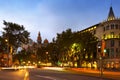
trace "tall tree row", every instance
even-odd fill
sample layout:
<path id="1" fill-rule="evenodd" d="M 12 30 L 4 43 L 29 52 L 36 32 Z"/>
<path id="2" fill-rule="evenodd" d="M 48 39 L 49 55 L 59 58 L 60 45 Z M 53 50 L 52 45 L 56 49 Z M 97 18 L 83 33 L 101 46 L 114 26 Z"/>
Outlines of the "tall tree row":
<path id="1" fill-rule="evenodd" d="M 56 41 L 56 43 L 58 47 L 60 52 L 59 55 L 59 61 L 64 63 L 70 61 L 72 61 L 74 64 L 74 61 L 79 63 L 78 64 L 76 64 L 80 66 L 81 64 L 80 62 L 84 60 L 87 61 L 93 61 L 91 60 L 96 59 L 96 49 L 97 39 L 92 33 L 88 32 L 82 32 L 76 31 L 78 32 L 72 32 L 71 29 L 67 29 L 67 30 L 62 32 L 61 34 L 57 34 Z M 87 56 L 89 57 L 86 57 Z"/>

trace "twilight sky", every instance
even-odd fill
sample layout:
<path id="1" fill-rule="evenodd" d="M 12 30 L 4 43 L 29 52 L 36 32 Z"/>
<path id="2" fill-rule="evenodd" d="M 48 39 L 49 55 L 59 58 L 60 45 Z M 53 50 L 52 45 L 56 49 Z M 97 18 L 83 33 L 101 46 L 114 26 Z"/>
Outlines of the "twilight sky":
<path id="1" fill-rule="evenodd" d="M 13 22 L 22 25 L 24 25 L 25 29 L 29 31 L 27 32 L 30 32 L 30 37 L 35 41 L 36 41 L 39 30 L 40 31 L 42 39 L 42 42 L 46 37 L 51 43 L 52 39 L 52 38 L 56 37 L 56 33 L 60 33 L 71 27 L 72 31 L 77 31 L 81 30 L 98 23 L 104 21 L 102 20 L 106 20 L 108 15 L 109 9 L 111 5 L 111 1 L 112 2 L 112 6 L 116 17 L 120 17 L 120 0 L 0 0 L 0 31 L 2 31 L 3 25 L 3 20 L 5 20 L 9 22 Z"/>

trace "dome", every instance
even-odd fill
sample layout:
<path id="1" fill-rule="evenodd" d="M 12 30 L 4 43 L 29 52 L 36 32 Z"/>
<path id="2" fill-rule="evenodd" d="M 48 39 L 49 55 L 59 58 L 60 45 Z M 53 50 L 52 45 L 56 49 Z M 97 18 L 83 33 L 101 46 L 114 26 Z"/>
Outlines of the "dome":
<path id="1" fill-rule="evenodd" d="M 46 40 L 45 38 L 44 43 L 49 43 L 47 39 Z"/>

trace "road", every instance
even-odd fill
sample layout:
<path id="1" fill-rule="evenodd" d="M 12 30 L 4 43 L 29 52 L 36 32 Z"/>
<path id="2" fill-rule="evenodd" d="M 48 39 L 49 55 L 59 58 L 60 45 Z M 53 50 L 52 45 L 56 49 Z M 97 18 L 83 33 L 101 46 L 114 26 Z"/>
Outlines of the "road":
<path id="1" fill-rule="evenodd" d="M 27 69 L 23 70 L 11 71 L 7 70 L 9 71 L 5 70 L 6 71 L 2 70 L 0 72 L 0 80 L 111 80 L 109 79 L 102 79 L 99 77 L 95 77 L 82 75 L 77 73 L 74 73 L 66 70 L 58 69 L 60 70 L 56 69 L 52 70 L 54 69 L 45 69 L 41 68 L 43 69 L 37 68 L 33 68 L 35 69 L 31 69 L 25 70 Z"/>
<path id="2" fill-rule="evenodd" d="M 63 70 L 59 71 L 54 70 L 42 69 L 31 69 L 33 70 L 29 70 L 29 79 L 32 80 L 111 80 L 109 79 L 102 79 L 98 77 L 84 76 L 76 73 L 72 73 L 68 71 L 61 71 Z"/>
<path id="3" fill-rule="evenodd" d="M 24 80 L 26 72 L 24 69 L 24 71 L 20 70 L 15 70 L 17 71 L 13 70 L 1 70 L 0 73 L 0 80 Z"/>

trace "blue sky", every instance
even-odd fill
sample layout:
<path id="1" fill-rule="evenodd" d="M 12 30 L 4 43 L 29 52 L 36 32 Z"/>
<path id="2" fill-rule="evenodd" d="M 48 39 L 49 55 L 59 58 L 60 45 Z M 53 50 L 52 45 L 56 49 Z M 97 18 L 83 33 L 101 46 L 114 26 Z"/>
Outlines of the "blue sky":
<path id="1" fill-rule="evenodd" d="M 65 29 L 71 28 L 73 32 L 74 31 L 78 31 L 86 28 L 90 26 L 98 23 L 103 21 L 107 19 L 108 14 L 111 3 L 112 1 L 112 6 L 116 17 L 120 17 L 120 0 L 0 0 L 0 31 L 2 31 L 3 25 L 3 20 L 5 20 L 9 22 L 13 22 L 22 25 L 24 25 L 25 29 L 29 31 L 30 33 L 30 37 L 35 41 L 36 41 L 39 30 L 40 31 L 42 39 L 42 42 L 46 37 L 51 43 L 52 39 L 52 38 L 56 37 L 56 33 L 62 33 L 60 32 L 67 30 Z"/>

